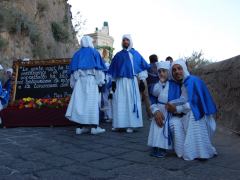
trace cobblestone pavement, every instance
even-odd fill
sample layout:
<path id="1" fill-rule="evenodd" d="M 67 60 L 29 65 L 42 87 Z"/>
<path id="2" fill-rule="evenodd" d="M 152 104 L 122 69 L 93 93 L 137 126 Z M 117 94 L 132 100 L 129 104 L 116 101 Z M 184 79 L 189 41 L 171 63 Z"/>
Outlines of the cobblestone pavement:
<path id="1" fill-rule="evenodd" d="M 224 179 L 228 180 L 233 179 L 240 179 L 240 137 L 225 130 L 219 126 L 215 137 L 214 142 L 220 156 L 207 161 L 194 161 L 188 162 L 178 158 L 173 154 L 165 158 L 161 159 L 154 158 L 149 156 L 150 149 L 146 146 L 149 124 L 146 120 L 145 127 L 133 134 L 110 132 L 110 124 L 102 124 L 109 131 L 100 135 L 75 135 L 75 127 L 22 128 L 0 129 L 0 179 L 11 179 L 15 180 L 22 179 L 51 179 L 58 180 L 65 179 L 69 180 L 74 179 L 125 179 L 123 180 L 132 179 L 185 179 L 218 179 L 216 180 Z"/>

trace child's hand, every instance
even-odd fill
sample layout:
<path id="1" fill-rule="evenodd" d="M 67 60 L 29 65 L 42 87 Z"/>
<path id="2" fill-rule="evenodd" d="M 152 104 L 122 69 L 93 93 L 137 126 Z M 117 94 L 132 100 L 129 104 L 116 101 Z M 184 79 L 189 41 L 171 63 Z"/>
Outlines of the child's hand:
<path id="1" fill-rule="evenodd" d="M 174 113 L 178 110 L 176 110 L 176 106 L 172 104 L 168 103 L 167 103 L 165 107 L 168 112 Z"/>
<path id="2" fill-rule="evenodd" d="M 163 127 L 164 123 L 164 118 L 165 120 L 164 114 L 163 116 L 162 112 L 158 111 L 154 114 L 155 120 L 156 122 L 159 127 Z"/>

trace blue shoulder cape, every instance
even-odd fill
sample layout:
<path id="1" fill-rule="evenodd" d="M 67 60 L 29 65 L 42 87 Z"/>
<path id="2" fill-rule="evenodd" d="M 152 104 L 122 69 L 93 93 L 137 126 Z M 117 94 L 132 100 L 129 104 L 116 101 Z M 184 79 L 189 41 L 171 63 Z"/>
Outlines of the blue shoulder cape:
<path id="1" fill-rule="evenodd" d="M 213 100 L 211 95 L 208 90 L 207 86 L 205 84 L 202 80 L 195 76 L 190 75 L 185 79 L 184 84 L 187 90 L 188 94 L 188 100 L 190 104 L 192 111 L 196 120 L 200 120 L 204 115 L 211 115 L 216 113 L 217 111 L 216 106 Z"/>
<path id="2" fill-rule="evenodd" d="M 72 58 L 70 65 L 70 72 L 72 73 L 77 70 L 80 69 L 85 70 L 90 69 L 105 70 L 107 69 L 104 62 L 103 61 L 99 53 L 96 49 L 89 47 L 82 47 L 76 52 Z"/>
<path id="3" fill-rule="evenodd" d="M 128 53 L 128 51 L 126 50 L 122 50 L 115 55 L 109 68 L 108 74 L 109 73 L 112 77 L 113 78 L 121 78 L 123 77 L 132 78 L 134 77 L 133 70 L 131 62 L 129 55 L 129 52 L 132 54 L 133 55 L 134 71 L 137 74 L 141 72 L 150 68 L 150 66 L 144 59 L 140 54 L 139 52 L 132 48 Z"/>
<path id="4" fill-rule="evenodd" d="M 169 86 L 168 97 L 168 101 L 170 101 L 180 98 L 181 94 L 181 89 L 180 84 L 179 84 L 172 80 L 169 80 Z"/>
<path id="5" fill-rule="evenodd" d="M 10 89 L 9 90 L 7 89 L 3 89 L 2 84 L 1 86 L 1 81 L 0 83 L 0 98 L 1 96 L 0 100 L 2 105 L 6 105 L 8 103 L 10 96 L 10 94 L 11 87 L 9 87 Z"/>
<path id="6" fill-rule="evenodd" d="M 11 92 L 11 79 L 8 79 L 5 83 L 3 87 L 5 89 L 9 92 Z"/>
<path id="7" fill-rule="evenodd" d="M 172 80 L 169 80 L 169 84 L 168 97 L 168 101 L 170 101 L 180 98 L 181 94 L 181 89 L 180 84 L 179 84 L 176 82 Z M 155 104 L 158 103 L 158 98 L 152 95 L 152 93 L 154 86 L 156 83 L 154 84 L 149 86 L 149 95 L 151 104 Z"/>

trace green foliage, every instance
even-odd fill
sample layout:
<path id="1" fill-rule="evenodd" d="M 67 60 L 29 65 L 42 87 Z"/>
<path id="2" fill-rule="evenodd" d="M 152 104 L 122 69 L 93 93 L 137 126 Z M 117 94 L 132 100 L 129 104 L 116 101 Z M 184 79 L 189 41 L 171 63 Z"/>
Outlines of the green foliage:
<path id="1" fill-rule="evenodd" d="M 198 68 L 209 64 L 212 63 L 211 60 L 205 59 L 203 56 L 203 55 L 202 51 L 198 52 L 194 51 L 191 56 L 187 57 L 186 56 L 186 60 L 189 70 L 191 71 Z"/>
<path id="2" fill-rule="evenodd" d="M 17 35 L 28 36 L 33 46 L 32 49 L 33 57 L 37 57 L 42 58 L 45 56 L 46 50 L 43 44 L 41 36 L 37 26 L 35 23 L 30 21 L 27 16 L 20 11 L 17 11 L 14 9 L 0 8 L 0 28 L 5 30 L 9 32 L 9 33 L 13 35 Z M 0 40 L 0 45 L 2 48 L 7 45 L 5 44 L 7 43 L 2 40 Z"/>
<path id="3" fill-rule="evenodd" d="M 97 46 L 96 49 L 107 49 L 109 52 L 109 59 L 111 60 L 113 56 L 113 54 L 114 48 L 113 48 L 109 46 Z"/>
<path id="4" fill-rule="evenodd" d="M 3 50 L 8 44 L 7 40 L 3 39 L 0 35 L 0 50 Z"/>
<path id="5" fill-rule="evenodd" d="M 41 59 L 45 58 L 46 56 L 47 51 L 45 47 L 44 47 L 42 42 L 40 42 L 38 43 L 32 47 L 32 50 L 33 58 L 35 58 L 39 57 Z"/>
<path id="6" fill-rule="evenodd" d="M 0 28 L 3 29 L 3 28 L 12 34 L 20 34 L 26 36 L 28 36 L 36 32 L 37 30 L 36 26 L 33 22 L 29 21 L 27 16 L 22 13 L 21 11 L 17 11 L 14 9 L 0 8 Z"/>
<path id="7" fill-rule="evenodd" d="M 59 42 L 63 42 L 65 43 L 69 41 L 69 33 L 66 27 L 61 23 L 56 22 L 52 22 L 52 31 L 54 39 Z"/>
<path id="8" fill-rule="evenodd" d="M 0 28 L 1 30 L 4 26 L 4 16 L 0 11 Z M 1 9 L 0 8 L 0 10 L 1 10 Z"/>
<path id="9" fill-rule="evenodd" d="M 45 0 L 40 0 L 42 1 L 38 2 L 37 7 L 37 13 L 40 17 L 44 16 L 44 12 L 48 10 L 49 8 L 48 2 Z"/>

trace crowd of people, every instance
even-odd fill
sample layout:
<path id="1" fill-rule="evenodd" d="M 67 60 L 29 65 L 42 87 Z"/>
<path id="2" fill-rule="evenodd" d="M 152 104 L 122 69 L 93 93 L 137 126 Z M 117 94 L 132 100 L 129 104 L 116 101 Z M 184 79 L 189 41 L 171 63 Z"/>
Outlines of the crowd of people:
<path id="1" fill-rule="evenodd" d="M 177 156 L 185 160 L 204 159 L 208 159 L 213 157 L 217 154 L 216 150 L 212 144 L 212 138 L 216 128 L 216 124 L 213 116 L 216 112 L 216 106 L 204 82 L 199 78 L 190 74 L 185 61 L 181 59 L 174 61 L 172 57 L 167 57 L 165 61 L 159 61 L 156 55 L 150 55 L 150 64 L 147 63 L 140 53 L 133 48 L 133 42 L 130 35 L 124 35 L 122 39 L 122 50 L 116 53 L 110 64 L 104 61 L 98 51 L 94 48 L 91 37 L 85 35 L 81 40 L 81 48 L 74 55 L 71 61 L 70 67 L 71 73 L 70 82 L 73 92 L 67 109 L 66 116 L 69 120 L 78 123 L 79 127 L 76 128 L 76 134 L 90 133 L 95 134 L 103 133 L 107 131 L 99 126 L 100 116 L 100 111 L 103 111 L 103 118 L 108 122 L 112 122 L 112 131 L 124 130 L 128 133 L 132 133 L 143 126 L 142 107 L 142 99 L 145 104 L 147 114 L 151 122 L 148 139 L 148 146 L 152 147 L 151 155 L 155 157 L 165 157 L 168 152 L 174 151 Z"/>

